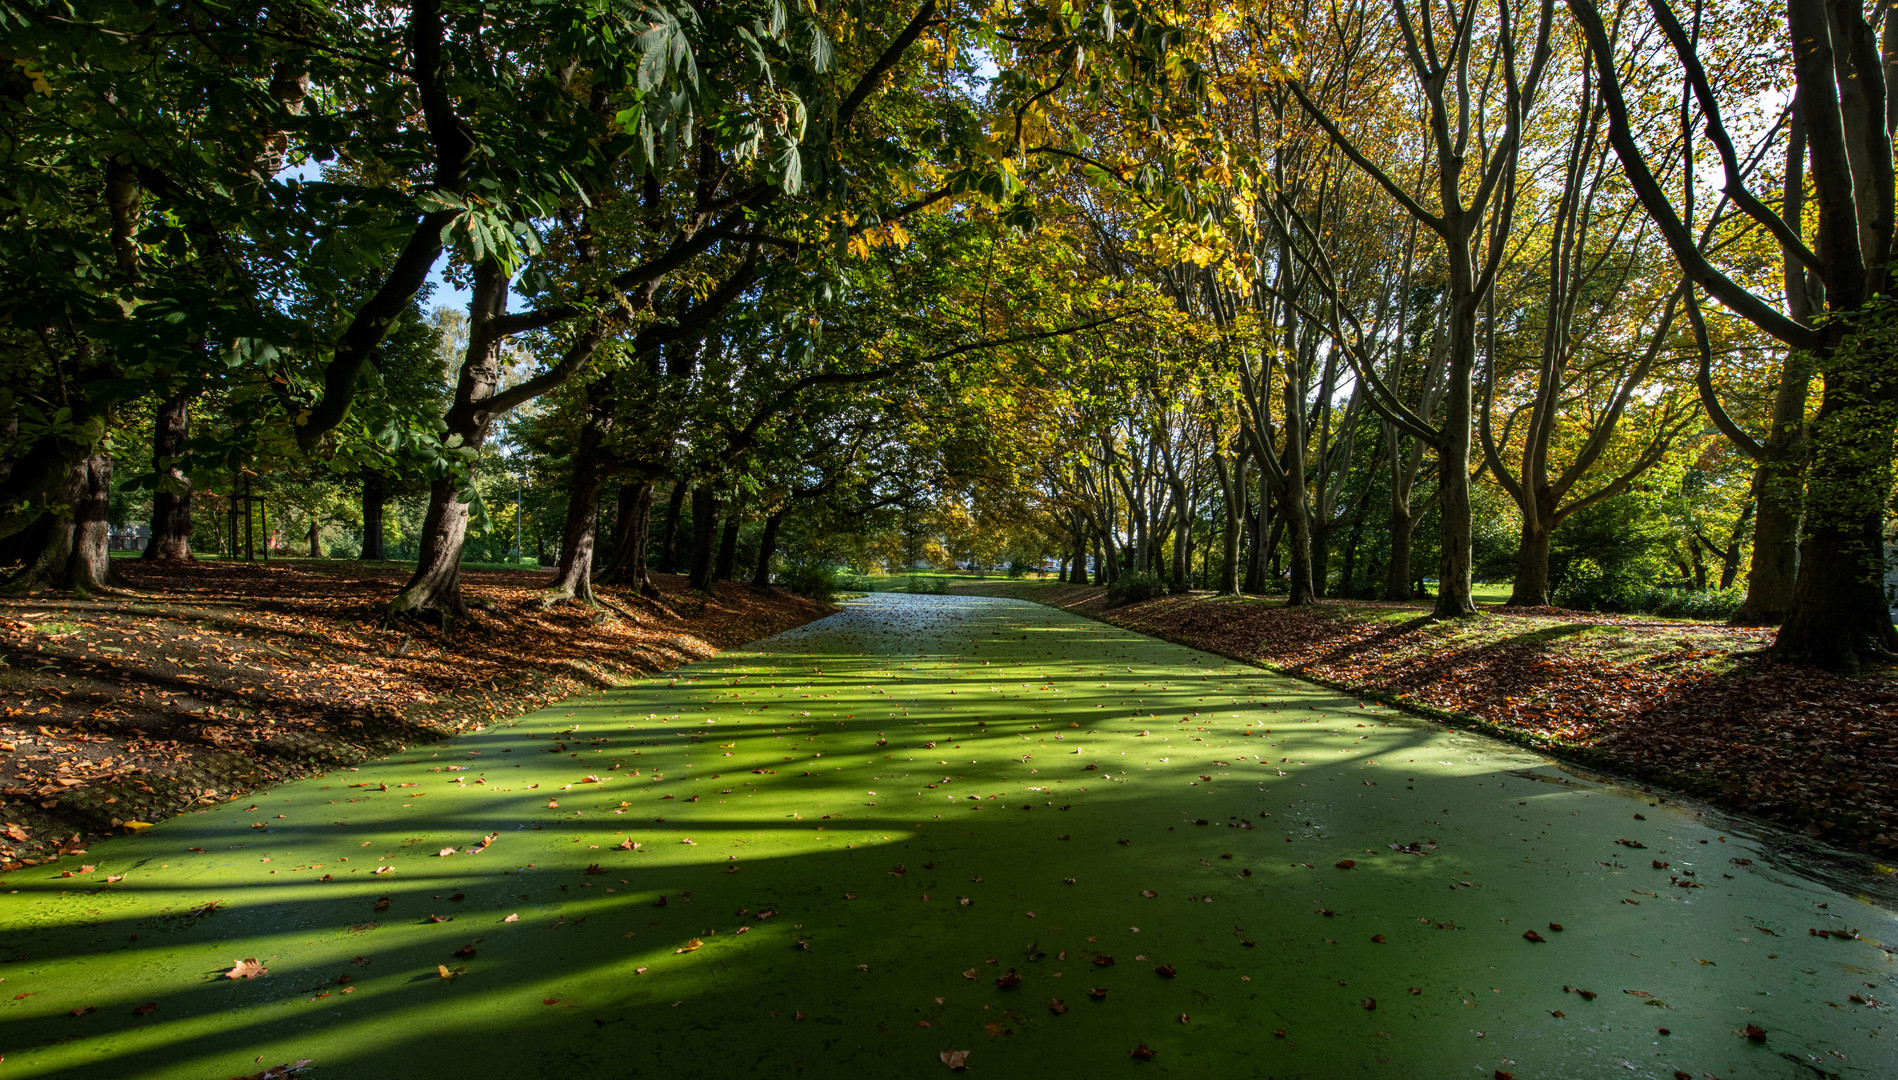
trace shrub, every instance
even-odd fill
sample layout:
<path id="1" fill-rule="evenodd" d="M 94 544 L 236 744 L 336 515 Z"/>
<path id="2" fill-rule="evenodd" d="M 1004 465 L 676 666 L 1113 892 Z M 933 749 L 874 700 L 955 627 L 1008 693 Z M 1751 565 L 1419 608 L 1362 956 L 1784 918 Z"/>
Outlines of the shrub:
<path id="1" fill-rule="evenodd" d="M 1108 585 L 1106 594 L 1110 603 L 1117 605 L 1154 599 L 1166 595 L 1168 588 L 1167 582 L 1159 575 L 1149 571 L 1133 571 L 1122 574 L 1116 581 Z"/>
<path id="2" fill-rule="evenodd" d="M 928 594 L 939 595 L 946 594 L 948 590 L 948 583 L 944 578 L 913 575 L 908 580 L 907 591 L 913 594 Z"/>
<path id="3" fill-rule="evenodd" d="M 775 576 L 775 584 L 788 591 L 821 602 L 829 602 L 834 599 L 842 583 L 837 569 L 829 564 L 819 563 L 800 563 L 785 567 Z"/>
<path id="4" fill-rule="evenodd" d="M 1654 615 L 1659 617 L 1710 620 L 1724 620 L 1738 610 L 1745 598 L 1744 589 L 1698 591 L 1664 587 L 1637 580 L 1627 573 L 1608 570 L 1590 559 L 1582 558 L 1573 563 L 1565 580 L 1554 592 L 1552 599 L 1560 607 L 1609 613 Z"/>

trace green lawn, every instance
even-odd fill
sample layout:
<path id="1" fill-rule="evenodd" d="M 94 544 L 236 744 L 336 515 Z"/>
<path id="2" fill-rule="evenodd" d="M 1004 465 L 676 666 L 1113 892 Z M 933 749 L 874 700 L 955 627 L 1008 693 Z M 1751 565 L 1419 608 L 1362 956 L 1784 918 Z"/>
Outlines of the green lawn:
<path id="1" fill-rule="evenodd" d="M 967 1050 L 969 1070 L 996 1077 L 1117 1076 L 1142 1044 L 1158 1055 L 1144 1067 L 1185 1076 L 1625 1077 L 1791 1075 L 1781 1054 L 1850 1077 L 1888 1076 L 1888 1011 L 1843 1004 L 1873 979 L 1888 1000 L 1893 919 L 1875 881 L 1840 863 L 1827 884 L 1800 869 L 1796 843 L 1637 791 L 1574 776 L 1521 750 L 1411 722 L 1331 693 L 1036 605 L 988 598 L 877 596 L 768 642 L 402 756 L 261 792 L 10 876 L 0 903 L 5 1077 L 223 1078 L 307 1059 L 333 1077 L 942 1076 L 941 1052 Z M 269 971 L 253 980 L 223 977 L 247 957 Z M 1861 931 L 1859 941 L 1811 936 L 1807 927 Z M 1768 1030 L 1763 1046 L 1735 1034 L 1748 1022 Z"/>

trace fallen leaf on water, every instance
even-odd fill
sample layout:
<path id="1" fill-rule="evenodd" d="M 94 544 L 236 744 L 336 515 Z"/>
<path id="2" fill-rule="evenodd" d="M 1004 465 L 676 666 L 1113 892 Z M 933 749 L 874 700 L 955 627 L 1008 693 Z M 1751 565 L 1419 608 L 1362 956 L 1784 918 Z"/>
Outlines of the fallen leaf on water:
<path id="1" fill-rule="evenodd" d="M 939 1060 L 952 1070 L 959 1071 L 966 1069 L 970 1050 L 944 1050 L 939 1053 Z"/>
<path id="2" fill-rule="evenodd" d="M 1157 1053 L 1143 1042 L 1130 1051 L 1130 1055 L 1133 1059 L 1143 1061 L 1153 1059 Z"/>
<path id="3" fill-rule="evenodd" d="M 1166 978 L 1176 978 L 1177 972 L 1173 965 L 1169 964 L 1162 964 L 1154 968 L 1155 973 Z"/>
<path id="4" fill-rule="evenodd" d="M 457 853 L 457 849 L 453 847 L 443 847 L 438 853 L 438 857 L 447 857 Z"/>
<path id="5" fill-rule="evenodd" d="M 1543 943 L 1547 941 L 1537 931 L 1531 929 L 1524 932 L 1522 937 L 1530 942 L 1539 943 Z"/>
<path id="6" fill-rule="evenodd" d="M 1140 895 L 1146 898 L 1156 898 L 1158 894 L 1154 891 L 1150 890 L 1142 890 Z"/>
<path id="7" fill-rule="evenodd" d="M 1068 1008 L 1062 999 L 1055 998 L 1050 1000 L 1049 1011 L 1055 1015 L 1061 1015 L 1068 1011 Z"/>
<path id="8" fill-rule="evenodd" d="M 158 1006 L 155 1002 L 148 1002 L 136 1007 L 132 1010 L 135 1015 L 149 1015 L 157 1010 Z"/>
<path id="9" fill-rule="evenodd" d="M 232 969 L 223 974 L 225 978 L 234 980 L 239 979 L 250 980 L 266 974 L 268 970 L 256 958 L 245 958 L 235 963 Z"/>
<path id="10" fill-rule="evenodd" d="M 1093 960 L 1094 966 L 1103 967 L 1113 966 L 1115 962 L 1114 958 L 1110 955 L 1104 954 L 1099 954 Z"/>
<path id="11" fill-rule="evenodd" d="M 689 953 L 702 947 L 703 943 L 700 939 L 695 938 L 689 940 L 685 946 L 675 950 L 675 954 Z"/>
<path id="12" fill-rule="evenodd" d="M 1382 934 L 1375 934 L 1370 939 L 1373 943 L 1382 944 L 1388 943 L 1387 942 L 1386 936 Z"/>
<path id="13" fill-rule="evenodd" d="M 1355 860 L 1347 858 L 1339 860 L 1335 865 L 1338 869 L 1353 869 L 1356 865 Z"/>
<path id="14" fill-rule="evenodd" d="M 1374 1011 L 1377 1007 L 1377 1003 L 1375 998 L 1366 998 L 1361 1003 L 1361 1007 L 1368 1011 Z"/>
<path id="15" fill-rule="evenodd" d="M 996 985 L 1001 988 L 1011 988 L 1019 985 L 1022 981 L 1016 969 L 1010 968 L 996 979 Z"/>
<path id="16" fill-rule="evenodd" d="M 1093 999 L 1098 1001 L 1106 998 L 1108 992 L 1106 988 L 1094 987 L 1087 991 L 1088 995 Z"/>
<path id="17" fill-rule="evenodd" d="M 1564 929 L 1562 924 L 1552 922 L 1548 924 L 1548 928 L 1552 931 L 1556 932 L 1560 932 Z"/>
<path id="18" fill-rule="evenodd" d="M 1741 1033 L 1749 1040 L 1759 1042 L 1765 1040 L 1766 1034 L 1765 1030 L 1757 1025 L 1751 1024 L 1747 1024 Z"/>
<path id="19" fill-rule="evenodd" d="M 516 913 L 512 913 L 504 917 L 503 922 L 508 923 L 517 922 L 520 916 Z"/>
<path id="20" fill-rule="evenodd" d="M 385 896 L 376 900 L 373 906 L 373 910 L 380 911 L 386 910 L 390 905 L 391 899 Z"/>

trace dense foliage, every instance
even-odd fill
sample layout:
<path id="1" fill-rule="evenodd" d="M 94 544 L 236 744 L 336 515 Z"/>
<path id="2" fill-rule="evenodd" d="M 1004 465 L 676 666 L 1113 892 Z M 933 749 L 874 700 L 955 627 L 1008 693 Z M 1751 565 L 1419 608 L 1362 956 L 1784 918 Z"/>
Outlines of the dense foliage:
<path id="1" fill-rule="evenodd" d="M 1886 269 L 1892 260 L 1894 98 L 1878 43 L 1898 14 L 1856 3 L 1480 3 L 880 3 L 440 0 L 366 4 L 0 0 L 0 154 L 0 550 L 15 589 L 110 587 L 110 549 L 135 536 L 147 559 L 299 555 L 413 561 L 392 613 L 460 613 L 463 562 L 537 561 L 556 570 L 547 601 L 590 602 L 595 581 L 652 591 L 652 572 L 833 592 L 850 572 L 942 566 L 1052 570 L 1130 599 L 1184 589 L 1431 602 L 1440 618 L 1474 613 L 1476 581 L 1511 582 L 1510 602 L 1781 624 L 1780 651 L 1842 668 L 1897 649 L 1886 586 L 1898 396 Z"/>

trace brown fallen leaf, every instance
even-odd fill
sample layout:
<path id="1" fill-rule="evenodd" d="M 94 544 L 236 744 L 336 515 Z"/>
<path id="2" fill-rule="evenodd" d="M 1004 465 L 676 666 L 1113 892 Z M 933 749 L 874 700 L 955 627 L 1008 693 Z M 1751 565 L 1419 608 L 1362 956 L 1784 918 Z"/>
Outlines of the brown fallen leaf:
<path id="1" fill-rule="evenodd" d="M 1090 998 L 1097 1001 L 1104 1000 L 1107 996 L 1108 992 L 1106 988 L 1096 987 L 1092 987 L 1087 992 Z"/>
<path id="2" fill-rule="evenodd" d="M 939 1060 L 953 1071 L 961 1071 L 967 1069 L 967 1060 L 971 1051 L 965 1050 L 944 1050 L 939 1053 Z"/>
<path id="3" fill-rule="evenodd" d="M 694 938 L 689 940 L 685 946 L 675 950 L 675 955 L 692 952 L 702 947 L 704 941 Z"/>
<path id="4" fill-rule="evenodd" d="M 549 799 L 548 808 L 553 809 L 559 807 L 558 799 Z"/>
<path id="5" fill-rule="evenodd" d="M 1530 929 L 1522 934 L 1523 938 L 1534 943 L 1543 943 L 1547 941 L 1536 930 Z"/>
<path id="6" fill-rule="evenodd" d="M 503 918 L 503 923 L 510 923 L 517 922 L 520 916 L 516 913 L 511 913 Z"/>
<path id="7" fill-rule="evenodd" d="M 1056 998 L 1050 1000 L 1049 1010 L 1053 1015 L 1063 1015 L 1068 1011 L 1068 1007 L 1062 999 Z"/>
<path id="8" fill-rule="evenodd" d="M 995 980 L 997 986 L 1004 989 L 1019 986 L 1022 980 L 1016 969 L 1010 968 Z"/>
<path id="9" fill-rule="evenodd" d="M 1156 1056 L 1156 1051 L 1149 1047 L 1143 1042 L 1130 1051 L 1130 1055 L 1133 1059 L 1142 1061 L 1151 1060 Z"/>
<path id="10" fill-rule="evenodd" d="M 135 1015 L 149 1015 L 157 1011 L 158 1005 L 154 1002 L 148 1002 L 135 1007 L 132 1011 Z"/>
<path id="11" fill-rule="evenodd" d="M 1355 860 L 1347 858 L 1338 861 L 1335 866 L 1340 869 L 1353 869 L 1356 865 Z"/>
<path id="12" fill-rule="evenodd" d="M 1366 998 L 1361 1003 L 1361 1007 L 1368 1011 L 1374 1011 L 1377 1007 L 1377 1003 L 1375 998 Z"/>
<path id="13" fill-rule="evenodd" d="M 1165 978 L 1173 978 L 1177 976 L 1177 972 L 1173 965 L 1169 964 L 1162 964 L 1154 968 L 1155 973 Z"/>
<path id="14" fill-rule="evenodd" d="M 232 969 L 223 974 L 225 978 L 234 980 L 238 979 L 251 980 L 266 974 L 268 970 L 256 958 L 245 958 L 235 963 Z"/>
<path id="15" fill-rule="evenodd" d="M 1750 1041 L 1763 1042 L 1766 1038 L 1766 1034 L 1765 1030 L 1757 1025 L 1751 1024 L 1747 1024 L 1741 1033 Z"/>

